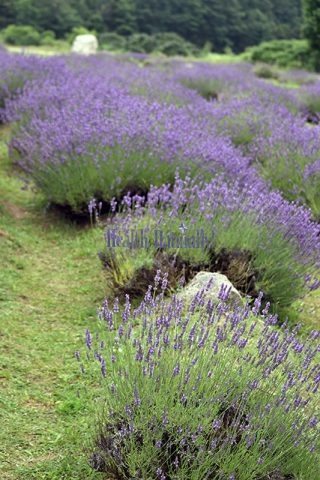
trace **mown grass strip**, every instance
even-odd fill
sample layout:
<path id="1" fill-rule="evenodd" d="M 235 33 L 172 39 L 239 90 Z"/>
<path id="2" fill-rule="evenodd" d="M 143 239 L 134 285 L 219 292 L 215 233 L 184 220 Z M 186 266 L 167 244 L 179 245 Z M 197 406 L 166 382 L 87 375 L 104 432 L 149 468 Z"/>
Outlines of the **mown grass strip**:
<path id="1" fill-rule="evenodd" d="M 22 190 L 23 181 L 10 171 L 6 154 L 5 141 L 8 131 L 2 129 L 1 156 L 0 265 L 0 348 L 0 410 L 1 422 L 0 445 L 0 477 L 5 480 L 22 479 L 93 479 L 102 477 L 89 468 L 82 448 L 90 438 L 89 431 L 92 424 L 93 399 L 99 398 L 99 385 L 81 388 L 81 376 L 73 354 L 82 343 L 84 330 L 88 324 L 95 321 L 96 311 L 105 294 L 103 273 L 96 253 L 103 240 L 101 229 L 81 229 L 46 214 L 43 199 L 30 190 Z"/>

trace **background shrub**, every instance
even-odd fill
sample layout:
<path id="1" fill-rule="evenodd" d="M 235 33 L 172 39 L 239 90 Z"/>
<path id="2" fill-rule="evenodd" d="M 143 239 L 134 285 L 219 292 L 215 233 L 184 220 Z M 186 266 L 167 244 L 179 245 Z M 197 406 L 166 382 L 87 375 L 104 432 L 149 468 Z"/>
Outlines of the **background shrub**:
<path id="1" fill-rule="evenodd" d="M 130 51 L 140 53 L 150 53 L 155 50 L 156 45 L 156 41 L 154 36 L 143 34 L 136 33 L 128 37 L 127 44 L 127 49 Z"/>
<path id="2" fill-rule="evenodd" d="M 99 43 L 103 48 L 111 50 L 127 50 L 139 53 L 146 53 L 157 52 L 162 53 L 168 56 L 181 55 L 181 56 L 196 55 L 200 54 L 200 50 L 193 44 L 187 41 L 177 34 L 168 32 L 151 35 L 143 33 L 134 33 L 128 36 L 121 35 L 117 32 L 107 32 L 99 35 Z"/>
<path id="3" fill-rule="evenodd" d="M 107 32 L 99 35 L 98 38 L 99 44 L 102 49 L 120 51 L 125 50 L 127 46 L 127 38 L 118 34 L 119 33 L 113 32 Z"/>
<path id="4" fill-rule="evenodd" d="M 166 55 L 171 56 L 177 55 L 184 56 L 199 54 L 199 50 L 196 46 L 182 38 L 180 35 L 174 33 L 169 32 L 156 34 L 154 36 L 156 43 L 156 50 Z"/>
<path id="5" fill-rule="evenodd" d="M 56 41 L 55 34 L 53 31 L 47 30 L 48 31 L 44 31 L 41 35 L 41 42 L 40 40 L 41 45 L 47 46 L 51 46 L 55 45 Z"/>
<path id="6" fill-rule="evenodd" d="M 2 35 L 5 42 L 11 45 L 27 46 L 32 45 L 39 45 L 41 40 L 41 36 L 39 32 L 35 28 L 31 26 L 15 25 L 10 25 L 2 31 Z"/>
<path id="7" fill-rule="evenodd" d="M 264 42 L 257 46 L 248 48 L 243 55 L 244 59 L 254 62 L 258 62 L 274 64 L 286 68 L 308 68 L 313 69 L 310 60 L 310 53 L 308 43 L 306 40 L 272 40 L 274 41 Z"/>

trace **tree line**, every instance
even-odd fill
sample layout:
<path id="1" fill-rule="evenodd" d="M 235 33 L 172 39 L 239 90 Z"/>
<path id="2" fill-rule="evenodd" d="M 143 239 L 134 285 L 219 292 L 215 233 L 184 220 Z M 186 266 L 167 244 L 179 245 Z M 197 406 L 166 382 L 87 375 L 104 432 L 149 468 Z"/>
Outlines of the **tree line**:
<path id="1" fill-rule="evenodd" d="M 207 43 L 212 46 L 213 51 L 221 52 L 228 48 L 237 53 L 242 51 L 248 46 L 255 45 L 263 41 L 277 39 L 300 38 L 302 22 L 302 0 L 130 0 L 0 0 L 0 30 L 12 24 L 32 26 L 41 32 L 49 30 L 54 32 L 57 38 L 62 38 L 75 27 L 82 26 L 99 33 L 112 32 L 125 36 L 135 33 L 145 33 L 151 35 L 167 32 L 174 32 L 201 48 Z"/>

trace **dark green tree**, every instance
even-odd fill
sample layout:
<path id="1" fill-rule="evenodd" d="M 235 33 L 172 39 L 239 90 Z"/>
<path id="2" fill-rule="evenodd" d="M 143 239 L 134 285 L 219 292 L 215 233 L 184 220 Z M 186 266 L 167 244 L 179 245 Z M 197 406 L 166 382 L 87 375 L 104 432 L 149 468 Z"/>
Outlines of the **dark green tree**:
<path id="1" fill-rule="evenodd" d="M 315 0 L 170 0 L 0 0 L 0 28 L 4 28 L 10 24 L 29 25 L 41 32 L 47 30 L 53 31 L 58 38 L 64 37 L 74 27 L 82 26 L 99 33 L 114 32 L 127 37 L 132 34 L 154 34 L 173 32 L 201 48 L 206 42 L 212 43 L 214 51 L 223 51 L 225 47 L 230 47 L 237 53 L 249 46 L 266 40 L 282 38 L 299 38 L 302 19 L 301 2 L 304 1 L 305 13 L 305 27 L 307 38 L 318 36 L 317 23 L 317 10 L 319 2 Z M 317 40 L 312 40 L 313 50 L 318 48 Z"/>
<path id="2" fill-rule="evenodd" d="M 303 33 L 306 39 L 308 40 L 312 56 L 312 60 L 315 68 L 318 72 L 320 69 L 320 0 L 303 0 Z"/>
<path id="3" fill-rule="evenodd" d="M 39 31 L 50 30 L 54 31 L 58 37 L 61 37 L 72 30 L 73 27 L 80 26 L 82 25 L 82 19 L 76 7 L 77 3 L 63 0 L 15 0 L 16 10 L 16 23 L 22 25 L 30 25 L 39 30 Z"/>
<path id="4" fill-rule="evenodd" d="M 137 31 L 134 0 L 109 0 L 102 3 L 101 8 L 101 13 L 104 25 L 106 26 L 106 30 L 113 31 L 121 35 L 129 35 Z"/>
<path id="5" fill-rule="evenodd" d="M 11 1 L 13 0 L 0 0 L 0 29 L 2 29 L 11 24 L 14 24 L 16 19 L 16 11 L 14 2 Z"/>

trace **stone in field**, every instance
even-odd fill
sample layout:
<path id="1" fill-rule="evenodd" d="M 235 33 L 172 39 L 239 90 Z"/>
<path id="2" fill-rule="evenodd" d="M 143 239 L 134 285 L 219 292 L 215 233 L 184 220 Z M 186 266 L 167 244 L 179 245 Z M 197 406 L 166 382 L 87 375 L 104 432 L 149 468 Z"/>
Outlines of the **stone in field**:
<path id="1" fill-rule="evenodd" d="M 96 37 L 92 34 L 85 34 L 81 35 L 77 35 L 74 40 L 71 50 L 74 53 L 83 54 L 87 55 L 96 53 L 98 48 L 98 42 Z"/>
<path id="2" fill-rule="evenodd" d="M 230 289 L 230 291 L 227 302 L 239 302 L 243 299 L 240 294 L 225 275 L 219 273 L 215 273 L 204 271 L 202 271 L 197 274 L 185 288 L 179 293 L 179 297 L 184 300 L 187 304 L 190 303 L 197 293 L 202 289 L 206 288 L 211 281 L 210 286 L 205 293 L 205 297 L 206 301 L 211 300 L 215 303 L 220 302 L 219 293 L 223 284 L 227 291 Z"/>

